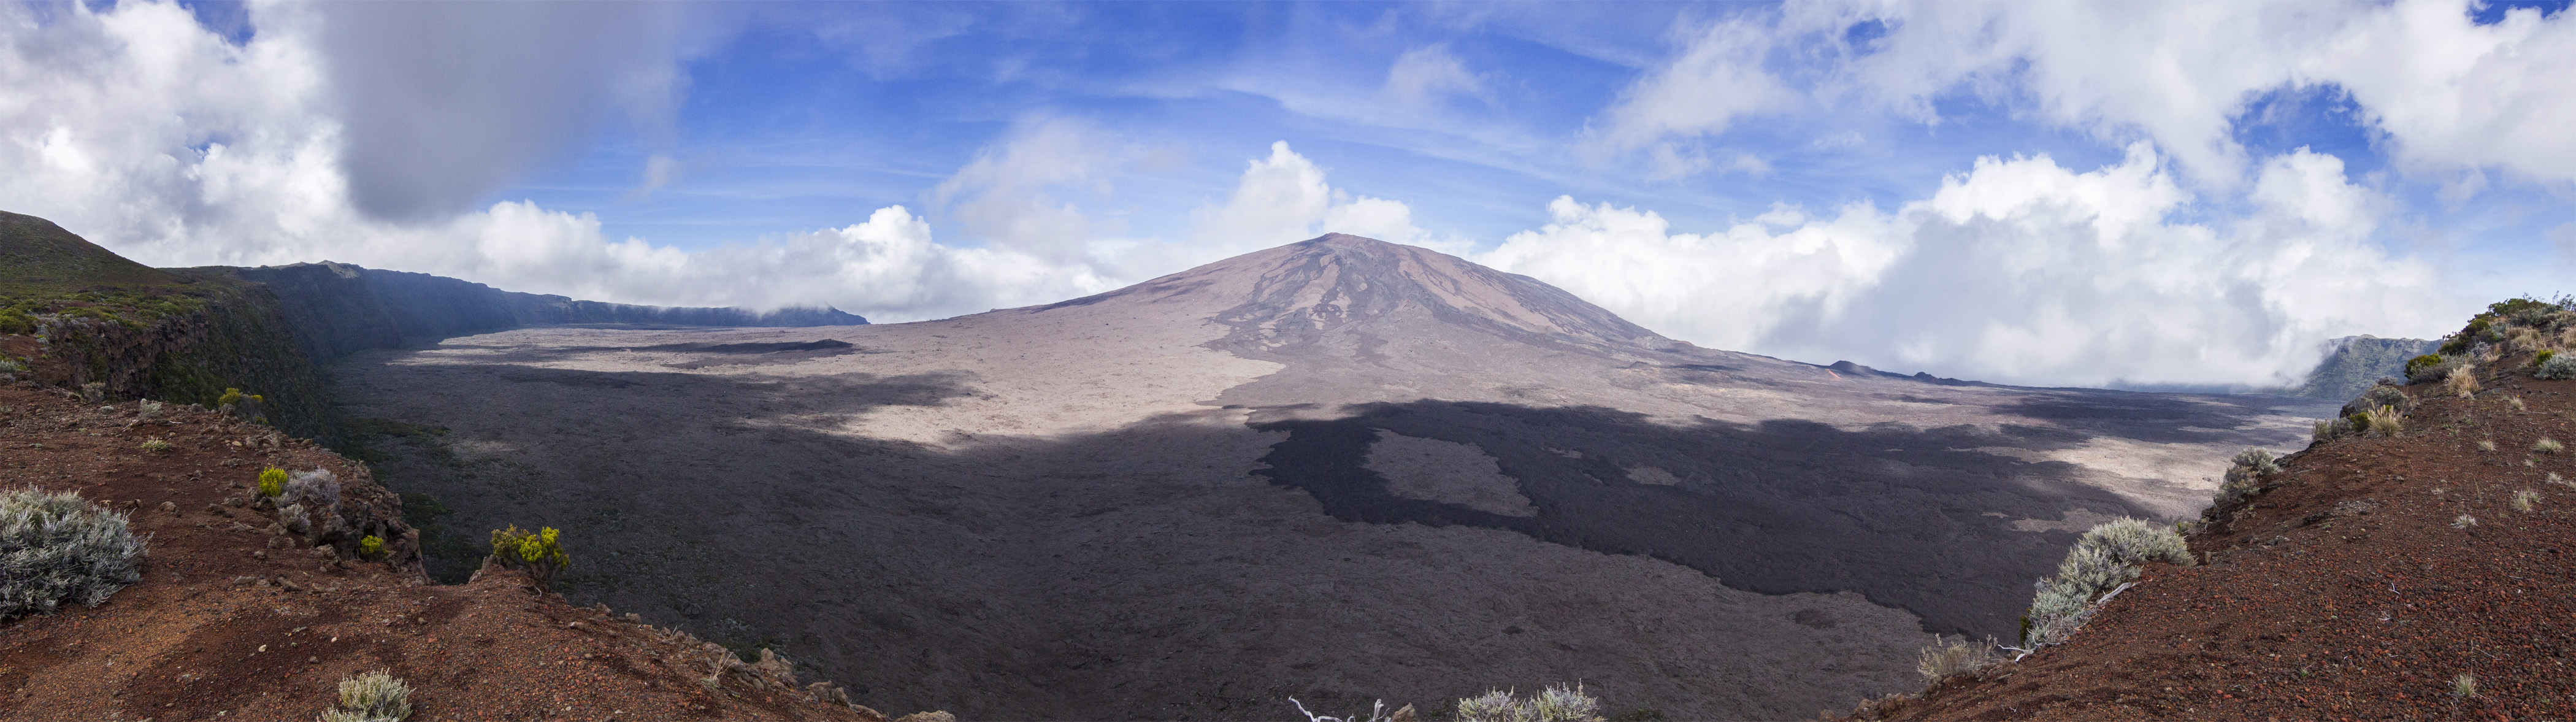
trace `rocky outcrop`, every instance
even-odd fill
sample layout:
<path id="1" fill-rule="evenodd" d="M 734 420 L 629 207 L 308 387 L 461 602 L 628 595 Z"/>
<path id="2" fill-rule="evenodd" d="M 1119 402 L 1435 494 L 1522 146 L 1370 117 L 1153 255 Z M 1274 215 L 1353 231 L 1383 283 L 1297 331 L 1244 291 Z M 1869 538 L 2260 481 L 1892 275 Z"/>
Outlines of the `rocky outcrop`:
<path id="1" fill-rule="evenodd" d="M 534 326 L 596 324 L 647 326 L 785 327 L 867 324 L 867 319 L 830 308 L 790 308 L 764 312 L 734 308 L 679 308 L 582 301 L 562 296 L 501 291 L 482 284 L 428 274 L 381 270 L 328 261 L 263 267 L 205 267 L 189 271 L 264 284 L 277 295 L 300 344 L 309 357 L 324 362 L 364 349 L 421 346 L 447 338 Z"/>

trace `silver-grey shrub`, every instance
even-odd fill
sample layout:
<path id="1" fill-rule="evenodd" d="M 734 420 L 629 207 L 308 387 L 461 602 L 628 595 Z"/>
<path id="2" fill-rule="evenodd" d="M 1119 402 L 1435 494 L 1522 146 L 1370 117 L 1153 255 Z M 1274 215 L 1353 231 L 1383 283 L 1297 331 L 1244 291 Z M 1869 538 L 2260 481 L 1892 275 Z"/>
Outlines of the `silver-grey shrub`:
<path id="1" fill-rule="evenodd" d="M 2225 505 L 2249 496 L 2260 486 L 2262 477 L 2277 474 L 2282 470 L 2268 450 L 2249 447 L 2233 458 L 2215 498 L 2213 506 Z M 2326 433 L 2326 427 L 2320 426 L 2320 434 Z"/>
<path id="2" fill-rule="evenodd" d="M 2185 542 L 2172 528 L 2126 517 L 2095 526 L 2081 537 L 2060 565 L 2057 576 L 2037 581 L 2033 603 L 2026 616 L 2028 627 L 2022 641 L 2028 649 L 2059 643 L 2089 619 L 2097 598 L 2138 577 L 2145 562 L 2160 561 L 2186 566 L 2194 563 Z M 2269 461 L 2268 451 L 2262 460 Z"/>
<path id="3" fill-rule="evenodd" d="M 2558 380 L 2576 378 L 2576 353 L 2561 353 L 2554 355 L 2535 369 L 2534 376 L 2539 379 Z"/>
<path id="4" fill-rule="evenodd" d="M 125 515 L 91 505 L 74 493 L 58 493 L 29 488 L 0 491 L 0 621 L 55 611 L 63 602 L 75 602 L 94 607 L 119 590 L 141 579 L 137 561 L 145 552 L 146 539 L 132 535 Z"/>
<path id="5" fill-rule="evenodd" d="M 1457 700 L 1456 717 L 1461 722 L 1589 722 L 1598 720 L 1599 700 L 1584 693 L 1581 686 L 1550 685 L 1526 700 L 1510 692 L 1497 690 L 1475 697 Z"/>
<path id="6" fill-rule="evenodd" d="M 338 685 L 338 707 L 324 712 L 321 722 L 401 722 L 412 712 L 408 697 L 411 691 L 408 685 L 385 670 L 378 670 L 343 679 Z"/>
<path id="7" fill-rule="evenodd" d="M 334 473 L 326 469 L 317 468 L 311 471 L 292 473 L 277 503 L 282 505 L 300 503 L 317 510 L 336 511 L 340 500 L 340 485 Z"/>

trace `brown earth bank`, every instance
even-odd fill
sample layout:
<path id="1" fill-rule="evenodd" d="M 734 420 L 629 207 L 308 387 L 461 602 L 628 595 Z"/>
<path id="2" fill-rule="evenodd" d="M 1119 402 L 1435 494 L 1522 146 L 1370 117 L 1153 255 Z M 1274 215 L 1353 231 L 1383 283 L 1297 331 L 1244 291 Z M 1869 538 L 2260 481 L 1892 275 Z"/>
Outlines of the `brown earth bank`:
<path id="1" fill-rule="evenodd" d="M 2541 440 L 2576 440 L 2576 381 L 2535 380 L 2523 355 L 2490 364 L 2475 396 L 2462 398 L 2428 382 L 2403 389 L 2418 402 L 2396 438 L 2344 438 L 2327 441 L 2284 459 L 2262 494 L 2217 510 L 2187 539 L 2201 566 L 2151 565 L 2135 587 L 2113 598 L 2069 641 L 2013 662 L 1939 680 L 1919 696 L 1890 698 L 1863 706 L 1855 716 L 1873 719 L 2576 719 L 2576 578 L 2570 571 L 2576 532 L 2576 464 Z M 2535 492 L 2526 512 L 2513 501 L 2520 492 Z"/>
<path id="2" fill-rule="evenodd" d="M 411 685 L 412 719 L 884 719 L 846 701 L 827 683 L 798 687 L 793 664 L 770 656 L 750 664 L 695 638 L 537 592 L 524 573 L 493 569 L 465 585 L 434 586 L 425 579 L 392 495 L 374 482 L 364 466 L 264 426 L 174 404 L 146 418 L 135 401 L 104 405 L 23 383 L 0 391 L 0 484 L 72 492 L 130 514 L 134 533 L 150 536 L 141 580 L 94 608 L 76 606 L 0 625 L 0 719 L 311 719 L 332 705 L 340 678 L 384 668 Z M 353 540 L 320 540 L 270 527 L 275 516 L 247 503 L 259 472 L 268 467 L 331 470 L 343 482 L 343 514 L 393 540 L 385 560 L 358 560 Z M 158 438 L 170 447 L 146 453 L 142 442 Z"/>

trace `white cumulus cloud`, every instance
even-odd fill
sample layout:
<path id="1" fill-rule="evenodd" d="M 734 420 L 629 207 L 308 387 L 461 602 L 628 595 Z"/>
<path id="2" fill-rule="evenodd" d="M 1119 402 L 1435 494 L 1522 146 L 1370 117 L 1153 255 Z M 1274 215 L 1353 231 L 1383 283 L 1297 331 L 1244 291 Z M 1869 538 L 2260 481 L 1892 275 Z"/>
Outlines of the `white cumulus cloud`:
<path id="1" fill-rule="evenodd" d="M 411 23 L 426 35 L 468 33 L 477 4 L 439 10 L 254 5 L 255 35 L 237 44 L 200 26 L 186 9 L 169 3 L 133 2 L 106 8 L 0 5 L 0 135 L 0 208 L 45 217 L 120 253 L 152 265 L 254 265 L 326 260 L 459 277 L 505 289 L 626 303 L 773 307 L 826 303 L 882 321 L 916 320 L 1060 300 L 1332 230 L 1416 243 L 1441 242 L 1413 224 L 1405 203 L 1345 193 L 1324 183 L 1324 170 L 1280 142 L 1250 164 L 1227 199 L 1197 211 L 1191 239 L 1127 239 L 1118 220 L 1098 220 L 1066 196 L 1108 197 L 1112 172 L 1155 152 L 1081 120 L 1040 116 L 1025 120 L 924 195 L 932 209 L 953 219 L 974 247 L 936 240 L 924 215 L 904 206 L 884 207 L 845 227 L 785 232 L 693 252 L 603 233 L 601 219 L 514 200 L 453 209 L 459 198 L 486 197 L 544 146 L 601 121 L 602 108 L 647 109 L 674 90 L 667 17 L 624 18 L 603 25 L 601 37 L 644 37 L 649 45 L 538 72 L 524 86 L 462 90 L 451 86 L 492 69 L 486 61 L 450 58 L 419 68 L 396 62 L 423 51 L 417 39 L 385 38 Z M 588 37 L 552 50 L 531 46 L 582 21 L 576 9 L 504 9 L 488 21 L 520 24 L 487 38 L 497 56 L 533 64 L 606 41 Z M 641 195 L 678 177 L 681 163 L 657 153 L 642 171 Z M 499 108 L 564 86 L 581 86 L 586 102 Z M 354 36 L 399 45 L 383 57 L 355 62 Z M 412 199 L 388 205 L 368 200 L 381 192 Z M 439 120 L 456 112 L 474 116 L 460 127 Z M 407 88 L 351 89 L 350 84 L 410 84 Z M 403 107 L 422 112 L 417 118 L 384 116 Z M 508 153 L 456 150 L 488 143 Z"/>
<path id="2" fill-rule="evenodd" d="M 1281 141 L 1272 143 L 1270 156 L 1252 160 L 1229 198 L 1221 205 L 1204 206 L 1194 213 L 1196 254 L 1210 260 L 1311 238 L 1327 232 L 1337 232 L 1394 242 L 1455 251 L 1467 248 L 1466 242 L 1439 237 L 1414 225 L 1408 205 L 1398 201 L 1349 194 L 1325 183 L 1326 171 Z"/>
<path id="3" fill-rule="evenodd" d="M 2253 195 L 2254 214 L 2222 225 L 2180 219 L 2192 199 L 2148 146 L 2138 143 L 2119 164 L 2079 173 L 2044 157 L 1979 159 L 1972 171 L 1947 178 L 1933 195 L 1889 212 L 1854 204 L 1821 219 L 1783 210 L 1710 234 L 1673 233 L 1657 213 L 1561 198 L 1550 205 L 1553 223 L 1511 237 L 1479 261 L 1556 284 L 1651 328 L 1706 345 L 1818 361 L 1845 359 L 1892 369 L 2025 384 L 2274 384 L 2303 372 L 2318 360 L 2320 339 L 2358 333 L 2425 333 L 2426 309 L 2454 307 L 2431 268 L 2420 260 L 2390 257 L 2370 240 L 2385 201 L 2346 180 L 2339 159 L 2302 152 L 2264 160 Z"/>
<path id="4" fill-rule="evenodd" d="M 1871 5 L 1792 5 L 1780 33 L 1838 33 L 1856 22 L 1877 21 L 1891 26 L 1884 38 L 1825 69 L 1825 91 L 1852 86 L 1921 121 L 1939 121 L 1933 101 L 1964 90 L 1999 100 L 2053 123 L 2110 138 L 2151 137 L 2198 180 L 2232 187 L 2253 160 L 2229 133 L 2252 102 L 2267 92 L 2330 87 L 2348 92 L 2372 128 L 2387 135 L 2399 160 L 2420 168 L 2498 167 L 2543 180 L 2576 179 L 2576 137 L 2562 128 L 2576 113 L 2576 75 L 2562 70 L 2576 60 L 2576 19 L 2563 12 L 2544 19 L 2537 9 L 2513 10 L 2497 25 L 2475 25 L 2468 3 L 2457 0 L 2409 0 L 2391 3 L 2037 3 L 1955 2 Z M 1691 65 L 1687 54 L 1671 62 L 1675 68 Z"/>

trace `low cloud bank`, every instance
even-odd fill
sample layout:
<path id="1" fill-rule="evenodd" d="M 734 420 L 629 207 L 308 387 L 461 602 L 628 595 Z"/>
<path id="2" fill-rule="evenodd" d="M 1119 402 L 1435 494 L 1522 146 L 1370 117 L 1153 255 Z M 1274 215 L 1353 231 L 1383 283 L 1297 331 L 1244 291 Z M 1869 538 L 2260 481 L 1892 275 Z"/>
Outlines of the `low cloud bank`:
<path id="1" fill-rule="evenodd" d="M 2459 306 L 2421 260 L 2391 257 L 2370 240 L 2385 201 L 2345 179 L 2341 160 L 2304 151 L 2271 159 L 2262 166 L 2245 216 L 2217 221 L 2184 221 L 2190 200 L 2152 149 L 2141 142 L 2118 164 L 2079 173 L 2044 157 L 1979 159 L 1971 172 L 1949 176 L 1932 196 L 1890 211 L 1854 204 L 1817 218 L 1788 207 L 1707 235 L 1676 232 L 1655 212 L 1559 198 L 1550 205 L 1552 224 L 1515 235 L 1477 261 L 1548 281 L 1669 335 L 1706 345 L 1820 362 L 1845 359 L 1886 368 L 2022 384 L 2279 384 L 2319 361 L 2321 339 L 2350 334 L 2430 334 L 2428 310 Z"/>

